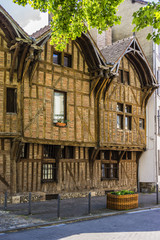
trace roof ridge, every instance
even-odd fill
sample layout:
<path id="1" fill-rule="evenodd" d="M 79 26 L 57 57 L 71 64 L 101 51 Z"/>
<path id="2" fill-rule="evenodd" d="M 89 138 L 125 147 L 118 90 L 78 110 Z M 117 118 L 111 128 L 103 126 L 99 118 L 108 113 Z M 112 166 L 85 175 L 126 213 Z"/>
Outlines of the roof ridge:
<path id="1" fill-rule="evenodd" d="M 31 37 L 36 38 L 40 37 L 41 36 L 50 29 L 50 25 L 45 25 L 45 26 L 36 31 L 30 35 Z"/>
<path id="2" fill-rule="evenodd" d="M 118 44 L 116 43 L 121 43 L 127 40 L 130 40 L 134 38 L 134 36 L 132 36 L 118 40 L 110 45 L 107 45 L 101 49 L 103 49 L 108 48 L 112 46 Z"/>

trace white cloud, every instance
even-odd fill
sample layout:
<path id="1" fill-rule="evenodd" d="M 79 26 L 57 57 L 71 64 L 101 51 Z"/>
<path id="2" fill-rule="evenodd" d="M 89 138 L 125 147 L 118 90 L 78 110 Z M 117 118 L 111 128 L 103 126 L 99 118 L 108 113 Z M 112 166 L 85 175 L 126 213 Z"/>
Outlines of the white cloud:
<path id="1" fill-rule="evenodd" d="M 2 6 L 17 22 L 28 34 L 31 34 L 36 31 L 48 24 L 48 14 L 46 13 L 42 13 L 38 10 L 35 10 L 28 5 L 24 7 L 18 5 L 12 2 L 12 0 L 1 0 L 0 3 Z"/>

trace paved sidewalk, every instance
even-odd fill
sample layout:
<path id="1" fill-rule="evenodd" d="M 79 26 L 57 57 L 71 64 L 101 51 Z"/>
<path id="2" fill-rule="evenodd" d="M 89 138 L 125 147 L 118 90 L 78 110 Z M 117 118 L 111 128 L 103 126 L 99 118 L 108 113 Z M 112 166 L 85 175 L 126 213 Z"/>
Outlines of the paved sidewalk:
<path id="1" fill-rule="evenodd" d="M 79 221 L 107 216 L 118 214 L 122 214 L 127 211 L 118 211 L 110 210 L 106 208 L 106 196 L 102 196 L 98 197 L 92 197 L 91 206 L 91 211 L 92 215 L 88 215 L 88 199 L 86 198 L 67 199 L 61 200 L 61 205 L 60 212 L 61 220 L 57 219 L 57 200 L 53 200 L 42 202 L 36 202 L 32 203 L 32 214 L 28 215 L 28 203 L 22 204 L 12 204 L 8 205 L 8 211 L 3 211 L 3 207 L 4 206 L 0 205 L 0 233 L 7 231 L 12 231 L 17 229 L 21 229 L 40 226 L 41 225 L 45 225 L 58 224 L 69 221 Z M 145 209 L 147 208 L 160 207 L 160 205 L 156 204 L 156 193 L 149 194 L 145 194 L 139 193 L 139 208 L 132 210 L 132 211 Z M 159 201 L 160 199 L 160 193 L 159 195 Z"/>

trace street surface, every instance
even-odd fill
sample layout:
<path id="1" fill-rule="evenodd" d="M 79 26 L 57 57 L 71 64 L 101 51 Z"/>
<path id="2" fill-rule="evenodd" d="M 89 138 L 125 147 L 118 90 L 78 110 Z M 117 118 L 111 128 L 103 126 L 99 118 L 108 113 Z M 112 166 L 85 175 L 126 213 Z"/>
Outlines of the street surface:
<path id="1" fill-rule="evenodd" d="M 58 239 L 73 240 L 102 240 L 100 239 L 114 240 L 160 240 L 160 208 L 155 209 L 145 210 L 137 212 L 132 212 L 121 215 L 112 216 L 104 218 L 74 223 L 57 225 L 22 231 L 17 232 L 0 234 L 0 240 L 54 240 Z"/>

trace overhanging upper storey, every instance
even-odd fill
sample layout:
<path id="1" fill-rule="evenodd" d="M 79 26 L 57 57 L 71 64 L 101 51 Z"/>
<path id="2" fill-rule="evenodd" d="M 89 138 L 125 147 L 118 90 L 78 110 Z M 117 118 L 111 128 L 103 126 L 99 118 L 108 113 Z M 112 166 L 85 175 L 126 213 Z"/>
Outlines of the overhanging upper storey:
<path id="1" fill-rule="evenodd" d="M 110 69 L 111 73 L 116 74 L 114 75 L 118 74 L 119 67 L 121 61 L 124 56 L 128 59 L 135 68 L 139 77 L 140 82 L 142 88 L 157 88 L 157 81 L 142 50 L 138 41 L 135 37 L 131 37 L 116 42 L 112 45 L 106 47 L 102 49 L 102 53 L 106 60 L 106 64 L 111 65 Z"/>

